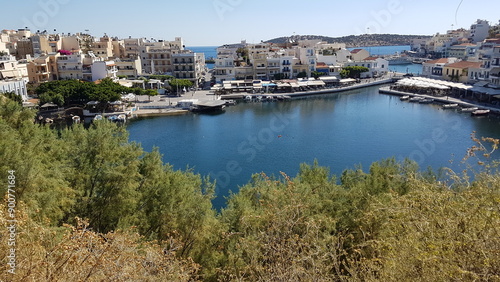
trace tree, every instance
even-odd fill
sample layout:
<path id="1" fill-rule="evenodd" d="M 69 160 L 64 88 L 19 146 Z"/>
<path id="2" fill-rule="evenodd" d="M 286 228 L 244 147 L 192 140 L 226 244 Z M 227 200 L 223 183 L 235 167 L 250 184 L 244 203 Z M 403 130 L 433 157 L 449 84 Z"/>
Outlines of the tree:
<path id="1" fill-rule="evenodd" d="M 276 73 L 278 74 L 274 74 L 273 77 L 274 80 L 278 80 L 285 79 L 285 77 L 286 77 L 284 73 Z"/>
<path id="2" fill-rule="evenodd" d="M 5 93 L 0 93 L 0 94 L 17 103 L 20 105 L 22 105 L 23 101 L 21 96 L 16 94 L 15 92 L 3 92 Z"/>
<path id="3" fill-rule="evenodd" d="M 307 73 L 304 71 L 301 72 L 297 74 L 297 78 L 303 78 L 307 77 Z"/>
<path id="4" fill-rule="evenodd" d="M 144 95 L 147 95 L 150 102 L 152 96 L 156 96 L 158 95 L 158 91 L 152 89 L 148 89 L 144 91 Z"/>
<path id="5" fill-rule="evenodd" d="M 345 67 L 341 70 L 340 74 L 342 78 L 360 78 L 361 73 L 366 72 L 370 71 L 369 70 L 367 67 L 357 66 L 347 66 L 349 67 Z"/>
<path id="6" fill-rule="evenodd" d="M 173 79 L 168 81 L 173 90 L 177 91 L 175 92 L 182 91 L 183 91 L 184 88 L 189 88 L 193 86 L 193 82 L 189 80 L 185 79 Z"/>
<path id="7" fill-rule="evenodd" d="M 327 74 L 323 72 L 313 71 L 311 74 L 311 76 L 315 78 L 316 79 L 317 79 L 321 76 L 323 76 Z"/>

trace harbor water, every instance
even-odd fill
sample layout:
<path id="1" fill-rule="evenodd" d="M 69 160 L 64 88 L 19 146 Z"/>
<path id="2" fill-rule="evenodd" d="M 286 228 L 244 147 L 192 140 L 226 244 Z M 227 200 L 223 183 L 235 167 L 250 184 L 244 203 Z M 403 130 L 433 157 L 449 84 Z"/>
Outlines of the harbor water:
<path id="1" fill-rule="evenodd" d="M 290 176 L 295 176 L 301 163 L 313 163 L 315 159 L 323 166 L 328 166 L 333 174 L 339 175 L 345 170 L 360 165 L 366 170 L 372 162 L 391 157 L 401 160 L 408 158 L 415 160 L 422 169 L 448 167 L 460 172 L 464 165 L 460 163 L 468 148 L 474 145 L 469 136 L 474 130 L 478 136 L 500 138 L 500 119 L 496 117 L 476 117 L 453 110 L 443 110 L 439 105 L 402 102 L 399 97 L 379 94 L 377 86 L 340 93 L 281 102 L 240 103 L 226 108 L 225 113 L 213 115 L 189 113 L 185 115 L 150 118 L 133 121 L 127 126 L 132 141 L 140 142 L 147 152 L 156 146 L 164 156 L 164 160 L 178 169 L 193 168 L 194 172 L 209 176 L 217 181 L 217 198 L 213 201 L 216 208 L 223 207 L 230 190 L 235 192 L 250 180 L 252 174 L 263 172 L 269 175 L 279 176 L 282 171 Z"/>

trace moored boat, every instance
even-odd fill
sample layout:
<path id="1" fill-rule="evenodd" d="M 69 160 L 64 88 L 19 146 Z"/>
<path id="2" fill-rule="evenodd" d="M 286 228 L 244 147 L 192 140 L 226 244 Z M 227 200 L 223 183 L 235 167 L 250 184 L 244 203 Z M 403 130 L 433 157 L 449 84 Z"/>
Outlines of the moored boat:
<path id="1" fill-rule="evenodd" d="M 459 105 L 456 103 L 452 103 L 454 104 L 445 104 L 441 107 L 444 109 L 453 109 L 458 107 Z"/>
<path id="2" fill-rule="evenodd" d="M 423 99 L 418 101 L 420 104 L 429 104 L 434 102 L 434 99 L 426 98 Z"/>
<path id="3" fill-rule="evenodd" d="M 400 99 L 402 101 L 411 99 L 410 98 L 410 96 L 408 95 L 403 95 L 405 96 L 401 96 Z"/>
<path id="4" fill-rule="evenodd" d="M 476 110 L 472 112 L 471 115 L 476 116 L 481 116 L 488 115 L 490 112 L 490 110 Z"/>
<path id="5" fill-rule="evenodd" d="M 419 102 L 425 98 L 419 97 L 413 97 L 409 99 L 409 102 Z"/>
<path id="6" fill-rule="evenodd" d="M 479 107 L 470 107 L 466 108 L 462 108 L 461 111 L 462 112 L 473 112 L 479 109 L 477 108 Z"/>

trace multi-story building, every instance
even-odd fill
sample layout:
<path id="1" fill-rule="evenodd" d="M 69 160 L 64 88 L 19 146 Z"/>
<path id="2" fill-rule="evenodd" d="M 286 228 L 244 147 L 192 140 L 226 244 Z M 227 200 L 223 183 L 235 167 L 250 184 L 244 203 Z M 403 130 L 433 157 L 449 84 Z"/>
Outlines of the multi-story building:
<path id="1" fill-rule="evenodd" d="M 18 60 L 30 58 L 34 56 L 34 51 L 32 41 L 28 38 L 24 38 L 17 41 L 16 53 L 16 57 Z"/>
<path id="2" fill-rule="evenodd" d="M 423 62 L 422 67 L 422 76 L 423 76 L 436 79 L 442 79 L 443 77 L 443 72 L 444 66 L 448 65 L 449 64 L 457 62 L 457 58 L 441 58 L 439 59 Z"/>
<path id="3" fill-rule="evenodd" d="M 0 56 L 0 79 L 19 79 L 28 77 L 28 75 L 27 64 L 18 62 L 14 56 L 10 55 L 6 55 L 4 56 Z"/>
<path id="4" fill-rule="evenodd" d="M 12 92 L 22 97 L 23 101 L 27 101 L 28 99 L 27 89 L 26 84 L 26 80 L 24 79 L 10 79 L 6 80 L 0 80 L 0 93 Z"/>
<path id="5" fill-rule="evenodd" d="M 131 58 L 135 58 L 139 56 L 140 48 L 144 43 L 144 39 L 142 38 L 133 38 L 129 37 L 128 39 L 124 39 L 123 41 L 124 47 L 124 53 L 123 57 Z"/>
<path id="6" fill-rule="evenodd" d="M 138 58 L 116 58 L 118 59 L 114 59 L 114 61 L 116 65 L 117 70 L 117 74 L 116 74 L 118 77 L 123 76 L 130 78 L 138 77 L 142 72 L 142 67 L 141 60 Z"/>
<path id="7" fill-rule="evenodd" d="M 343 67 L 352 66 L 358 66 L 365 67 L 369 69 L 370 70 L 366 72 L 361 74 L 361 78 L 377 77 L 380 76 L 385 75 L 388 71 L 388 66 L 389 62 L 386 60 L 382 58 L 376 57 L 366 57 L 364 59 L 345 63 Z"/>
<path id="8" fill-rule="evenodd" d="M 113 57 L 113 46 L 112 39 L 107 36 L 106 36 L 99 38 L 99 41 L 95 41 L 92 43 L 90 48 L 96 56 L 100 57 L 106 60 L 109 58 Z"/>
<path id="9" fill-rule="evenodd" d="M 50 44 L 49 45 L 50 38 L 47 34 L 43 33 L 43 34 L 38 33 L 31 36 L 30 39 L 32 43 L 33 53 L 35 58 L 36 57 L 40 56 L 43 54 L 48 54 L 53 53 Z"/>
<path id="10" fill-rule="evenodd" d="M 186 50 L 180 52 L 177 51 L 172 54 L 173 74 L 174 77 L 182 79 L 187 79 L 193 82 L 197 88 L 204 80 L 204 75 L 206 71 L 205 62 L 205 58 L 203 53 L 196 53 Z"/>
<path id="11" fill-rule="evenodd" d="M 457 58 L 461 60 L 469 60 L 469 57 L 472 61 L 475 58 L 477 49 L 479 47 L 475 44 L 469 43 L 464 43 L 460 44 L 451 46 L 448 48 L 447 57 L 453 57 Z"/>
<path id="12" fill-rule="evenodd" d="M 57 55 L 45 55 L 39 57 L 28 63 L 28 72 L 29 82 L 33 84 L 38 84 L 58 79 Z"/>
<path id="13" fill-rule="evenodd" d="M 86 75 L 90 70 L 88 67 L 92 64 L 84 64 L 84 61 L 85 55 L 80 52 L 76 52 L 71 55 L 60 55 L 57 59 L 57 66 L 58 66 L 57 70 L 59 75 L 59 79 L 85 79 L 84 77 L 84 65 L 88 68 L 85 69 Z M 87 79 L 90 77 L 87 74 Z"/>
<path id="14" fill-rule="evenodd" d="M 156 42 L 147 42 L 143 43 L 143 46 L 139 46 L 139 55 L 142 62 L 142 68 L 144 73 L 155 74 L 173 74 L 173 68 L 171 58 L 173 53 L 180 52 L 184 50 L 184 46 L 181 38 L 177 37 L 174 41 L 165 41 L 161 40 Z"/>
<path id="15" fill-rule="evenodd" d="M 489 74 L 490 78 L 491 86 L 498 88 L 500 87 L 500 45 L 499 45 L 495 47 L 494 46 L 491 60 Z"/>
<path id="16" fill-rule="evenodd" d="M 478 19 L 475 23 L 471 25 L 469 38 L 472 43 L 475 43 L 480 42 L 484 40 L 488 37 L 489 33 L 490 26 L 488 21 Z"/>
<path id="17" fill-rule="evenodd" d="M 114 81 L 118 80 L 117 79 L 117 75 L 118 69 L 117 71 L 116 65 L 114 61 L 94 61 L 91 67 L 92 77 L 92 81 L 95 81 L 106 78 L 110 78 Z"/>
<path id="18" fill-rule="evenodd" d="M 455 63 L 449 64 L 444 66 L 443 71 L 443 79 L 451 81 L 466 83 L 469 79 L 469 69 L 476 69 L 481 67 L 482 63 L 480 62 L 461 61 Z"/>

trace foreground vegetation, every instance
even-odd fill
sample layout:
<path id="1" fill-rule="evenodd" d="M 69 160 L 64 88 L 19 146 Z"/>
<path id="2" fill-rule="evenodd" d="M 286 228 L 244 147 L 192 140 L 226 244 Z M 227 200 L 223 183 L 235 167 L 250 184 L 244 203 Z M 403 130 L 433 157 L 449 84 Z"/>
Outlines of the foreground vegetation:
<path id="1" fill-rule="evenodd" d="M 500 177 L 494 163 L 482 163 L 484 169 L 476 174 L 474 181 L 451 172 L 445 182 L 431 172 L 420 173 L 416 164 L 410 161 L 399 163 L 392 159 L 375 162 L 366 172 L 360 169 L 346 170 L 338 179 L 316 163 L 310 165 L 302 164 L 296 177 L 284 175 L 274 177 L 258 174 L 236 194 L 231 195 L 226 208 L 218 213 L 211 207 L 215 183 L 190 171 L 179 171 L 164 163 L 157 149 L 147 153 L 137 144 L 128 141 L 126 129 L 105 121 L 99 122 L 86 129 L 79 125 L 58 131 L 33 123 L 34 113 L 5 98 L 0 98 L 0 166 L 1 192 L 5 200 L 0 207 L 1 260 L 0 281 L 184 281 L 188 280 L 301 281 L 500 281 Z M 7 181 L 11 170 L 15 170 L 16 220 L 16 274 L 9 273 L 9 219 Z M 487 153 L 481 143 L 489 140 L 495 150 L 499 142 L 493 139 L 476 140 L 479 145 L 468 152 L 469 158 Z"/>

